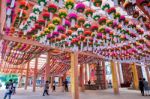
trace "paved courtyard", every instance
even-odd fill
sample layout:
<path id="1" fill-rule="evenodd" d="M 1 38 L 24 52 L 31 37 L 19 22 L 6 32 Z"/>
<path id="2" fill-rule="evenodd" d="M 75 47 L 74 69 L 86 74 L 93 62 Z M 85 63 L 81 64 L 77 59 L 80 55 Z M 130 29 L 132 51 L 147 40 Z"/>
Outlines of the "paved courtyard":
<path id="1" fill-rule="evenodd" d="M 136 91 L 124 89 L 120 89 L 120 93 L 119 95 L 115 95 L 113 94 L 113 90 L 111 89 L 107 89 L 109 90 L 104 90 L 90 91 L 86 91 L 83 93 L 82 91 L 80 94 L 80 99 L 150 99 L 150 96 L 144 96 L 144 97 L 140 95 L 139 91 Z M 37 90 L 34 94 L 30 88 L 29 87 L 27 91 L 26 91 L 23 89 L 17 89 L 17 94 L 12 96 L 12 99 L 71 99 L 71 93 L 69 92 L 64 92 L 60 91 L 54 92 L 50 92 L 50 95 L 48 96 L 44 96 L 43 98 L 42 93 L 42 89 L 37 89 Z M 0 90 L 0 99 L 3 99 L 4 93 L 4 91 Z"/>

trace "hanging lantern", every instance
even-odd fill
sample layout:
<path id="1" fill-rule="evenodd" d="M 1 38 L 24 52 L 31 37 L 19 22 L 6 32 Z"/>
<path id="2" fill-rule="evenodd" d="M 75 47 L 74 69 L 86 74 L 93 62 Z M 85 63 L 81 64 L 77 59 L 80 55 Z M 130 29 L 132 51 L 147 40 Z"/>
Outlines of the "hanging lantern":
<path id="1" fill-rule="evenodd" d="M 38 4 L 43 7 L 44 6 L 46 6 L 47 2 L 47 0 L 38 0 Z"/>
<path id="2" fill-rule="evenodd" d="M 102 3 L 102 0 L 93 0 L 93 3 L 95 7 L 100 7 Z"/>
<path id="3" fill-rule="evenodd" d="M 86 17 L 91 18 L 93 14 L 93 10 L 91 8 L 87 8 L 85 11 L 85 13 Z"/>
<path id="4" fill-rule="evenodd" d="M 111 20 L 107 20 L 106 23 L 108 27 L 112 27 L 113 25 L 113 21 Z"/>
<path id="5" fill-rule="evenodd" d="M 92 32 L 96 32 L 95 31 L 97 32 L 98 30 L 98 26 L 96 25 L 92 25 L 91 28 Z"/>
<path id="6" fill-rule="evenodd" d="M 133 14 L 134 19 L 135 18 L 139 17 L 139 11 L 137 11 L 135 10 Z"/>
<path id="7" fill-rule="evenodd" d="M 65 6 L 68 10 L 69 13 L 71 13 L 71 11 L 74 7 L 74 3 L 75 5 L 74 0 L 66 0 L 65 5 Z"/>
<path id="8" fill-rule="evenodd" d="M 69 16 L 69 18 L 71 22 L 71 27 L 74 27 L 76 23 L 77 18 L 77 14 L 75 13 L 70 13 Z"/>
<path id="9" fill-rule="evenodd" d="M 89 21 L 86 21 L 84 25 L 85 28 L 88 29 L 92 26 L 91 25 Z"/>
<path id="10" fill-rule="evenodd" d="M 135 5 L 137 4 L 133 4 L 130 2 L 125 2 L 124 7 L 126 10 L 128 14 L 129 15 L 133 15 L 135 10 Z"/>
<path id="11" fill-rule="evenodd" d="M 97 39 L 102 39 L 103 34 L 100 32 L 98 32 L 97 35 Z"/>
<path id="12" fill-rule="evenodd" d="M 82 3 L 78 3 L 76 6 L 76 8 L 77 12 L 82 13 L 83 13 L 85 9 L 85 5 Z"/>
<path id="13" fill-rule="evenodd" d="M 20 9 L 27 10 L 29 9 L 29 5 L 26 1 L 22 1 L 21 3 L 20 1 Z"/>
<path id="14" fill-rule="evenodd" d="M 58 17 L 55 17 L 52 19 L 52 23 L 55 25 L 59 25 L 61 21 L 62 20 Z"/>
<path id="15" fill-rule="evenodd" d="M 62 18 L 62 25 L 66 24 L 65 23 L 65 19 L 67 15 L 67 13 L 66 9 L 60 9 L 59 12 L 59 17 Z"/>
<path id="16" fill-rule="evenodd" d="M 100 25 L 105 25 L 106 23 L 106 17 L 102 17 L 98 20 L 99 24 Z"/>
<path id="17" fill-rule="evenodd" d="M 45 20 L 41 19 L 37 20 L 37 23 L 40 25 L 44 26 L 45 24 Z"/>
<path id="18" fill-rule="evenodd" d="M 48 28 L 50 31 L 54 31 L 55 29 L 55 25 L 54 24 L 50 24 L 49 23 Z"/>
<path id="19" fill-rule="evenodd" d="M 96 21 L 98 21 L 100 17 L 100 13 L 99 12 L 95 12 L 94 14 L 93 12 L 93 19 Z"/>
<path id="20" fill-rule="evenodd" d="M 49 20 L 50 14 L 49 12 L 44 12 L 43 15 L 43 19 L 47 21 Z"/>
<path id="21" fill-rule="evenodd" d="M 63 26 L 59 25 L 57 29 L 57 31 L 61 33 L 65 33 L 66 30 L 65 29 Z"/>
<path id="22" fill-rule="evenodd" d="M 67 36 L 70 36 L 71 35 L 73 31 L 72 30 L 68 30 L 66 33 Z"/>
<path id="23" fill-rule="evenodd" d="M 102 10 L 104 10 L 104 11 L 110 8 L 110 5 L 107 3 L 102 6 Z"/>
<path id="24" fill-rule="evenodd" d="M 83 17 L 79 17 L 78 20 L 78 25 L 82 27 L 85 22 L 85 18 Z"/>
<path id="25" fill-rule="evenodd" d="M 57 5 L 53 4 L 51 4 L 48 6 L 48 10 L 50 13 L 50 19 L 54 18 L 53 17 L 53 13 L 54 15 L 56 13 L 58 8 L 57 9 Z"/>
<path id="26" fill-rule="evenodd" d="M 107 10 L 107 11 L 111 18 L 114 18 L 114 16 L 116 12 L 116 11 L 115 7 L 112 7 Z"/>

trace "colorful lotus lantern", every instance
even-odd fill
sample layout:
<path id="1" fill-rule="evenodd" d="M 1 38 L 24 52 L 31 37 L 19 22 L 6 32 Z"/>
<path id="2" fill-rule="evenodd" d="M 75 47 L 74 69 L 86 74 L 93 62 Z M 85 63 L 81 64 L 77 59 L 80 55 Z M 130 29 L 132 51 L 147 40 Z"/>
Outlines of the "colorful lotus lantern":
<path id="1" fill-rule="evenodd" d="M 107 20 L 106 23 L 108 27 L 112 27 L 113 25 L 113 21 L 111 20 Z"/>
<path id="2" fill-rule="evenodd" d="M 82 27 L 85 22 L 85 18 L 83 17 L 79 17 L 78 20 L 78 25 Z"/>
<path id="3" fill-rule="evenodd" d="M 139 11 L 135 10 L 133 14 L 133 16 L 134 18 L 138 18 L 139 16 Z"/>
<path id="4" fill-rule="evenodd" d="M 59 25 L 57 28 L 57 31 L 61 33 L 65 33 L 66 30 L 65 29 L 63 26 Z"/>
<path id="5" fill-rule="evenodd" d="M 126 19 L 124 15 L 121 15 L 119 19 L 119 23 L 120 21 L 123 26 L 125 20 Z"/>
<path id="6" fill-rule="evenodd" d="M 47 4 L 47 0 L 38 0 L 38 4 L 43 7 L 44 6 Z"/>
<path id="7" fill-rule="evenodd" d="M 102 39 L 103 34 L 100 32 L 98 33 L 97 34 L 97 39 Z"/>
<path id="8" fill-rule="evenodd" d="M 106 17 L 101 17 L 98 21 L 100 25 L 105 25 L 106 23 Z"/>
<path id="9" fill-rule="evenodd" d="M 64 28 L 65 26 L 67 31 L 68 29 L 71 25 L 70 21 L 66 20 L 65 21 Z"/>
<path id="10" fill-rule="evenodd" d="M 135 10 L 135 4 L 134 4 L 131 2 L 126 2 L 124 5 L 124 7 L 129 15 L 133 15 L 133 14 Z"/>
<path id="11" fill-rule="evenodd" d="M 92 32 L 97 32 L 98 28 L 98 26 L 96 25 L 92 25 L 91 28 Z"/>
<path id="12" fill-rule="evenodd" d="M 107 3 L 102 6 L 102 10 L 106 10 L 110 8 L 110 5 Z"/>
<path id="13" fill-rule="evenodd" d="M 61 21 L 62 20 L 58 17 L 55 17 L 52 19 L 52 23 L 55 25 L 59 25 Z"/>
<path id="14" fill-rule="evenodd" d="M 114 18 L 114 16 L 116 12 L 116 11 L 115 7 L 112 7 L 107 10 L 107 11 L 111 18 Z"/>
<path id="15" fill-rule="evenodd" d="M 74 3 L 75 5 L 74 0 L 66 0 L 65 5 L 65 6 L 68 10 L 69 13 L 71 13 L 71 11 L 74 7 Z"/>
<path id="16" fill-rule="evenodd" d="M 88 18 L 89 20 L 91 18 L 93 14 L 93 10 L 91 8 L 87 8 L 85 11 L 86 18 L 87 16 Z"/>
<path id="17" fill-rule="evenodd" d="M 77 14 L 75 13 L 70 13 L 69 16 L 69 18 L 71 22 L 71 27 L 74 27 L 76 23 L 77 18 Z"/>
<path id="18" fill-rule="evenodd" d="M 76 6 L 76 8 L 77 12 L 82 13 L 83 13 L 85 9 L 85 5 L 82 3 L 78 3 Z"/>
<path id="19" fill-rule="evenodd" d="M 62 17 L 62 25 L 66 24 L 65 23 L 65 19 L 67 15 L 67 10 L 65 9 L 60 9 L 59 12 L 59 14 L 58 14 L 61 19 Z"/>
<path id="20" fill-rule="evenodd" d="M 72 30 L 68 30 L 66 33 L 67 36 L 70 36 L 71 35 L 73 31 Z"/>
<path id="21" fill-rule="evenodd" d="M 98 21 L 100 17 L 100 13 L 99 12 L 95 12 L 94 14 L 93 12 L 93 19 L 96 21 Z"/>
<path id="22" fill-rule="evenodd" d="M 45 24 L 45 20 L 41 19 L 37 20 L 37 23 L 40 25 L 44 26 Z"/>
<path id="23" fill-rule="evenodd" d="M 87 21 L 84 23 L 84 27 L 87 29 L 88 29 L 92 26 L 91 25 L 89 21 Z"/>
<path id="24" fill-rule="evenodd" d="M 77 29 L 78 35 L 83 34 L 84 30 L 83 28 L 79 28 Z"/>
<path id="25" fill-rule="evenodd" d="M 93 3 L 95 7 L 100 7 L 102 3 L 102 0 L 93 0 Z"/>
<path id="26" fill-rule="evenodd" d="M 53 4 L 50 4 L 48 7 L 48 11 L 50 12 L 50 19 L 52 19 L 54 13 L 55 14 L 57 10 L 57 5 Z"/>
<path id="27" fill-rule="evenodd" d="M 145 16 L 141 15 L 138 17 L 138 20 L 142 22 L 143 23 L 147 21 L 147 18 Z"/>
<path id="28" fill-rule="evenodd" d="M 21 2 L 20 3 L 20 9 L 27 10 L 28 10 L 29 6 L 29 4 L 27 2 L 23 1 Z"/>
<path id="29" fill-rule="evenodd" d="M 49 12 L 44 12 L 43 15 L 43 19 L 47 21 L 49 20 L 50 14 Z"/>
<path id="30" fill-rule="evenodd" d="M 86 36 L 91 36 L 92 32 L 90 31 L 85 31 L 84 34 Z"/>
<path id="31" fill-rule="evenodd" d="M 48 28 L 50 31 L 54 31 L 55 29 L 55 25 L 54 24 L 50 24 L 49 23 Z"/>

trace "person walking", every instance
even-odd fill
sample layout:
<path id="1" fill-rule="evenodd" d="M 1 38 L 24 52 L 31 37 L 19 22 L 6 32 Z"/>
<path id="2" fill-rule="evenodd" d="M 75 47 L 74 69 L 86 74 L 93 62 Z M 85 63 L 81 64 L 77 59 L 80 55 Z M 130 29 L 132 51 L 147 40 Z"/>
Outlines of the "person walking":
<path id="1" fill-rule="evenodd" d="M 66 78 L 64 82 L 65 91 L 68 92 L 68 82 Z"/>
<path id="2" fill-rule="evenodd" d="M 142 78 L 140 78 L 139 83 L 139 88 L 141 92 L 141 95 L 144 96 L 144 83 Z"/>
<path id="3" fill-rule="evenodd" d="M 15 81 L 13 83 L 13 95 L 16 94 L 16 87 L 17 85 Z"/>
<path id="4" fill-rule="evenodd" d="M 6 93 L 5 91 L 4 99 L 7 99 L 7 95 L 8 97 L 8 99 L 12 99 L 11 98 L 13 88 L 13 84 L 11 78 L 8 83 L 6 85 Z"/>
<path id="5" fill-rule="evenodd" d="M 144 95 L 147 95 L 145 96 L 149 95 L 149 88 L 148 81 L 145 80 L 145 78 L 143 79 L 144 87 Z"/>
<path id="6" fill-rule="evenodd" d="M 48 96 L 50 94 L 48 93 L 49 87 L 49 81 L 46 81 L 45 86 L 44 84 L 44 89 L 43 96 L 45 96 L 45 92 Z"/>
<path id="7" fill-rule="evenodd" d="M 57 82 L 53 81 L 53 89 L 52 90 L 53 92 L 56 91 L 56 83 Z"/>

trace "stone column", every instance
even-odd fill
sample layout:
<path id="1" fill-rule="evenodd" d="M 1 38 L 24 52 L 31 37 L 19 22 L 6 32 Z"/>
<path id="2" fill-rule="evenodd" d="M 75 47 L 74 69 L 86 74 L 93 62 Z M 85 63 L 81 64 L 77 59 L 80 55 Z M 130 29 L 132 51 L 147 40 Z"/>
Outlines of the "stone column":
<path id="1" fill-rule="evenodd" d="M 79 95 L 78 82 L 78 53 L 76 52 L 72 52 L 71 55 L 71 87 L 72 99 L 79 99 Z"/>
<path id="2" fill-rule="evenodd" d="M 117 66 L 114 61 L 111 61 L 111 65 L 112 77 L 112 81 L 114 92 L 114 94 L 119 94 L 119 88 L 118 83 L 117 70 L 116 71 Z"/>

